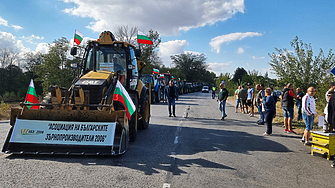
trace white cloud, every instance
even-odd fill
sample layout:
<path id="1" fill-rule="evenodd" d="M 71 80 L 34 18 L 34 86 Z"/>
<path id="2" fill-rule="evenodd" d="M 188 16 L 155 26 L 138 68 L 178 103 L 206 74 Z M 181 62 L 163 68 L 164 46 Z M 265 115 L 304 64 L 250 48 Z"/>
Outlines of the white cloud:
<path id="1" fill-rule="evenodd" d="M 264 59 L 266 57 L 260 57 L 253 56 L 251 57 L 255 60 L 261 59 Z"/>
<path id="2" fill-rule="evenodd" d="M 222 73 L 228 72 L 227 71 L 226 67 L 229 67 L 232 62 L 231 60 L 230 62 L 226 63 L 219 63 L 215 62 L 213 63 L 207 63 L 208 65 L 208 70 L 215 73 L 218 76 Z"/>
<path id="3" fill-rule="evenodd" d="M 11 28 L 12 26 L 15 30 L 19 30 L 24 29 L 20 26 L 16 25 L 11 25 Z"/>
<path id="4" fill-rule="evenodd" d="M 162 56 L 166 56 L 166 55 L 170 56 L 172 54 L 177 54 L 184 53 L 184 49 L 186 45 L 187 46 L 190 44 L 185 40 L 173 40 L 175 41 L 170 41 L 161 43 L 159 46 L 159 50 Z"/>
<path id="5" fill-rule="evenodd" d="M 8 26 L 8 21 L 7 21 L 1 17 L 0 18 L 0 25 Z"/>
<path id="6" fill-rule="evenodd" d="M 14 35 L 10 34 L 12 33 L 4 32 L 0 31 L 0 48 L 5 48 L 10 49 L 16 52 L 21 52 L 21 51 L 25 52 L 29 51 L 29 49 L 24 47 L 21 40 L 17 40 Z"/>
<path id="7" fill-rule="evenodd" d="M 228 43 L 237 40 L 241 40 L 247 37 L 259 36 L 263 35 L 261 33 L 253 32 L 248 32 L 244 33 L 232 33 L 225 35 L 218 36 L 210 40 L 212 41 L 209 43 L 212 47 L 212 50 L 216 50 L 217 54 L 218 53 L 220 52 L 221 44 L 226 43 Z"/>
<path id="8" fill-rule="evenodd" d="M 203 53 L 192 51 L 184 51 L 185 54 L 189 53 L 195 55 L 201 55 Z"/>
<path id="9" fill-rule="evenodd" d="M 244 51 L 245 50 L 241 47 L 239 47 L 237 51 L 237 53 L 242 54 Z"/>
<path id="10" fill-rule="evenodd" d="M 41 52 L 42 54 L 46 54 L 49 50 L 49 45 L 46 43 L 40 43 L 38 44 L 37 45 L 37 46 L 35 50 L 35 52 Z"/>
<path id="11" fill-rule="evenodd" d="M 114 31 L 117 27 L 126 25 L 139 27 L 143 31 L 151 29 L 156 30 L 162 35 L 166 35 L 179 34 L 179 31 L 188 31 L 189 29 L 201 27 L 208 25 L 212 25 L 220 21 L 224 21 L 230 18 L 238 12 L 244 13 L 244 0 L 199 0 L 195 1 L 183 0 L 174 1 L 158 0 L 134 1 L 106 0 L 63 0 L 63 2 L 76 4 L 74 7 L 63 10 L 64 12 L 75 16 L 92 18 L 93 20 L 87 27 L 96 32 L 100 32 L 104 30 L 109 30 Z"/>
<path id="12" fill-rule="evenodd" d="M 9 22 L 1 17 L 0 18 L 0 25 L 5 25 L 3 26 L 9 27 L 8 23 Z M 23 29 L 21 26 L 15 25 L 9 25 L 12 27 L 16 30 L 20 30 Z"/>
<path id="13" fill-rule="evenodd" d="M 38 43 L 33 43 L 33 40 L 37 39 L 38 40 L 43 40 L 44 38 L 45 37 L 34 36 L 36 35 L 32 35 L 27 37 L 24 36 L 20 38 L 24 40 L 25 40 L 25 41 L 33 44 L 37 44 Z"/>
<path id="14" fill-rule="evenodd" d="M 165 66 L 171 67 L 171 61 L 172 63 L 170 56 L 173 55 L 185 53 L 184 48 L 190 44 L 185 40 L 173 40 L 175 41 L 162 42 L 159 46 L 159 54 Z"/>

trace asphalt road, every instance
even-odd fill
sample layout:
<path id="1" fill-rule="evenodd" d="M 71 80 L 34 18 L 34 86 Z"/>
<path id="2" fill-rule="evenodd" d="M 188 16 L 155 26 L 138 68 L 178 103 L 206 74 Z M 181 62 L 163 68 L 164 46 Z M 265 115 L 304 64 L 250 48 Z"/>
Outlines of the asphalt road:
<path id="1" fill-rule="evenodd" d="M 301 136 L 283 133 L 283 127 L 273 127 L 273 136 L 266 137 L 262 136 L 266 129 L 265 125 L 256 125 L 257 118 L 234 112 L 233 104 L 227 104 L 226 108 L 228 116 L 225 120 L 221 122 L 217 101 L 211 98 L 211 94 L 198 92 L 180 96 L 177 102 L 177 117 L 168 117 L 166 102 L 150 106 L 152 115 L 149 128 L 138 132 L 137 140 L 130 144 L 129 150 L 123 155 L 118 157 L 86 156 L 50 156 L 28 155 L 13 155 L 0 153 L 0 187 L 130 187 L 162 187 L 166 188 L 195 187 L 321 187 L 334 187 L 335 183 L 334 169 L 330 167 L 331 162 L 320 156 L 310 156 L 310 147 L 304 145 L 300 142 Z M 0 145 L 2 146 L 10 126 L 8 121 L 1 121 L 0 126 Z"/>

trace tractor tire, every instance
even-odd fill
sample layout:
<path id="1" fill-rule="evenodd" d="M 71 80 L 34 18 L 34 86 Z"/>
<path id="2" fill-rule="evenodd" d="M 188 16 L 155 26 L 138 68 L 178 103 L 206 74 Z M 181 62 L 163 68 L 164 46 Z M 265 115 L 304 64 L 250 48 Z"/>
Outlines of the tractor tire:
<path id="1" fill-rule="evenodd" d="M 131 120 L 129 122 L 129 141 L 132 142 L 136 140 L 137 135 L 138 119 L 138 101 L 137 96 L 133 98 L 132 98 L 134 105 L 135 103 L 136 109 L 132 116 L 131 115 Z"/>
<path id="2" fill-rule="evenodd" d="M 148 128 L 150 119 L 150 107 L 149 98 L 148 94 L 146 94 L 142 104 L 141 103 L 140 109 L 141 117 L 142 117 L 139 121 L 138 127 L 139 129 L 143 129 L 143 130 Z"/>

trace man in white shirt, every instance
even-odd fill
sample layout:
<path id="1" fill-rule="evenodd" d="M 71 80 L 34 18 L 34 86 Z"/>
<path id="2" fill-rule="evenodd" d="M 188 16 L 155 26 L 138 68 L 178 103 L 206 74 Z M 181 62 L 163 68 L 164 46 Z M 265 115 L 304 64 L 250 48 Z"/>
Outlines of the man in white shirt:
<path id="1" fill-rule="evenodd" d="M 305 145 L 310 145 L 309 139 L 310 137 L 310 132 L 313 128 L 314 120 L 316 113 L 317 115 L 315 101 L 314 97 L 315 93 L 315 89 L 313 87 L 309 87 L 306 94 L 302 99 L 302 107 L 303 113 L 302 115 L 305 122 L 306 128 L 304 132 L 304 135 L 302 139 Z"/>

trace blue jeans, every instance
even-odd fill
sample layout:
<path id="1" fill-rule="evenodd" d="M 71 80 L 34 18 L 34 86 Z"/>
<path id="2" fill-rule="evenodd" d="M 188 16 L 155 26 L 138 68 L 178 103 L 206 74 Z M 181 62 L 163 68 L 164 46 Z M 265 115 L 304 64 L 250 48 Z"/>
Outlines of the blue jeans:
<path id="1" fill-rule="evenodd" d="M 173 114 L 175 114 L 175 99 L 177 98 L 167 98 L 168 108 L 170 116 L 171 114 L 171 104 L 173 107 Z"/>
<path id="2" fill-rule="evenodd" d="M 297 111 L 298 115 L 297 120 L 300 121 L 303 119 L 302 116 L 302 104 L 300 103 L 295 104 L 297 105 Z"/>
<path id="3" fill-rule="evenodd" d="M 264 123 L 264 113 L 262 111 L 262 106 L 258 105 L 257 104 L 257 108 L 260 115 L 260 122 Z"/>
<path id="4" fill-rule="evenodd" d="M 283 112 L 284 118 L 288 118 L 293 119 L 294 115 L 294 108 L 285 107 L 281 107 L 283 108 Z"/>
<path id="5" fill-rule="evenodd" d="M 219 105 L 219 109 L 222 113 L 222 116 L 223 118 L 226 117 L 225 108 L 226 101 L 220 101 Z"/>
<path id="6" fill-rule="evenodd" d="M 240 99 L 236 99 L 236 103 L 235 107 L 238 108 L 239 105 L 241 108 L 241 100 Z"/>
<path id="7" fill-rule="evenodd" d="M 314 115 L 310 116 L 309 116 L 306 114 L 302 114 L 302 116 L 305 122 L 307 132 L 308 131 L 309 131 L 313 129 L 314 119 Z"/>

